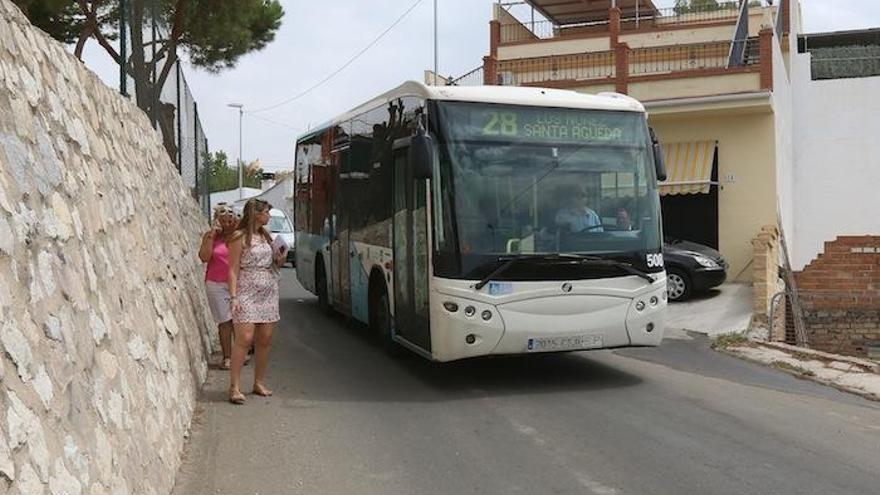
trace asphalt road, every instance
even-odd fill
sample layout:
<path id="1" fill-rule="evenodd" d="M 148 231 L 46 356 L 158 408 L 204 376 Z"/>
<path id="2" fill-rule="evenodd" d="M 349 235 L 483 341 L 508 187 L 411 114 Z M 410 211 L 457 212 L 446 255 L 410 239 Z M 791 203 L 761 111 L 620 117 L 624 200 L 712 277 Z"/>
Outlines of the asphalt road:
<path id="1" fill-rule="evenodd" d="M 440 365 L 412 356 L 394 359 L 383 354 L 364 329 L 346 320 L 321 315 L 314 298 L 295 283 L 293 270 L 287 270 L 282 288 L 282 323 L 276 331 L 269 380 L 277 395 L 267 399 L 251 396 L 243 407 L 226 403 L 227 375 L 215 369 L 206 385 L 174 494 L 359 494 L 406 495 L 421 494 L 701 494 L 880 494 L 880 404 L 715 353 L 703 338 L 672 330 L 660 348 L 477 360 Z"/>

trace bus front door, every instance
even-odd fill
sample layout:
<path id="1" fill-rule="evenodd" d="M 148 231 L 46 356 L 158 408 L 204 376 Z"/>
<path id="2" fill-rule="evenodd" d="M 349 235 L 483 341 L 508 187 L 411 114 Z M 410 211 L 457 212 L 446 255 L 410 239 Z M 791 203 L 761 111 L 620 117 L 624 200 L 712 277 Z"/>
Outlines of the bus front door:
<path id="1" fill-rule="evenodd" d="M 394 311 L 395 333 L 409 342 L 430 353 L 431 347 L 429 326 L 428 285 L 428 278 L 430 271 L 428 264 L 427 181 L 423 179 L 415 180 L 408 162 L 408 144 L 402 139 L 403 143 L 396 143 L 393 156 L 394 170 L 393 195 L 393 239 Z"/>

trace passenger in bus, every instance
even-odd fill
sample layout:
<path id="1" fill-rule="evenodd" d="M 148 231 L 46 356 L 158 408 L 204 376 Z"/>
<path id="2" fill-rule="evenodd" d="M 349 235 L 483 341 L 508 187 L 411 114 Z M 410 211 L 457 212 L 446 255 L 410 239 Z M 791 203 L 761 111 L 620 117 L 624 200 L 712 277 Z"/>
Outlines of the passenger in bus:
<path id="1" fill-rule="evenodd" d="M 618 209 L 616 216 L 616 230 L 623 231 L 629 231 L 633 230 L 632 224 L 630 218 L 628 211 L 622 207 Z"/>
<path id="2" fill-rule="evenodd" d="M 587 206 L 587 196 L 582 188 L 575 186 L 564 187 L 560 192 L 560 197 L 564 198 L 566 206 L 558 210 L 555 217 L 555 225 L 567 233 L 594 232 L 603 232 L 602 223 L 597 213 Z"/>
<path id="3" fill-rule="evenodd" d="M 255 364 L 253 394 L 270 397 L 273 392 L 264 385 L 272 336 L 275 324 L 279 321 L 279 298 L 277 270 L 286 260 L 286 250 L 282 247 L 276 252 L 270 235 L 264 226 L 269 222 L 271 205 L 265 201 L 253 198 L 246 203 L 238 228 L 229 241 L 229 271 L 228 282 L 235 337 L 230 372 L 229 401 L 235 404 L 243 404 L 246 400 L 239 387 L 241 370 L 248 350 L 253 341 L 255 349 Z"/>

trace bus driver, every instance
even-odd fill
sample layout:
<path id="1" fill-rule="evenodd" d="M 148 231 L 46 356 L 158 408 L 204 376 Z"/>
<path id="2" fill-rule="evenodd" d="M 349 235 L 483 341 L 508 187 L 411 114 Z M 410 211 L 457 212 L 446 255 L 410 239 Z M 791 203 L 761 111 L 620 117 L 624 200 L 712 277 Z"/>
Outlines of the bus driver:
<path id="1" fill-rule="evenodd" d="M 568 186 L 560 191 L 560 196 L 564 198 L 566 206 L 558 210 L 555 217 L 555 224 L 560 228 L 569 233 L 590 232 L 603 232 L 602 222 L 596 212 L 587 207 L 587 196 L 581 187 L 573 186 Z"/>

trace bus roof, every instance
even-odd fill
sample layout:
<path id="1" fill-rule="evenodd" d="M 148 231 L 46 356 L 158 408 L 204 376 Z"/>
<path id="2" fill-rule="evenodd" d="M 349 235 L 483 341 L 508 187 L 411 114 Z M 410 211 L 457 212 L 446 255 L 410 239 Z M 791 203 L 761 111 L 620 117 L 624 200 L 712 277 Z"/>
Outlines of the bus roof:
<path id="1" fill-rule="evenodd" d="M 356 116 L 402 97 L 413 96 L 429 100 L 475 102 L 531 106 L 619 111 L 644 112 L 644 106 L 636 100 L 626 95 L 615 93 L 600 93 L 595 95 L 566 90 L 530 87 L 510 86 L 430 86 L 414 81 L 408 81 L 395 88 L 319 126 L 315 130 L 325 128 L 331 125 L 349 120 Z"/>

